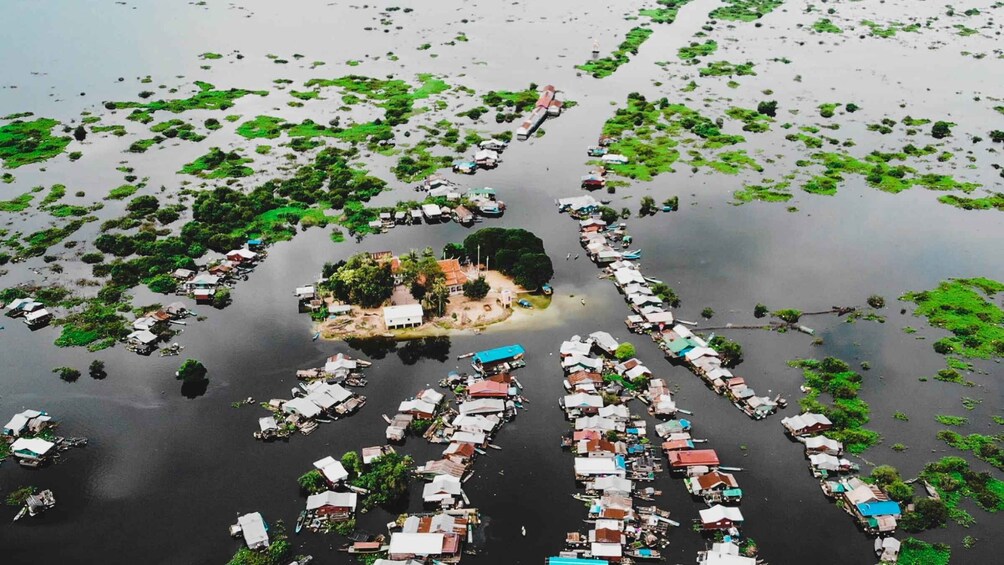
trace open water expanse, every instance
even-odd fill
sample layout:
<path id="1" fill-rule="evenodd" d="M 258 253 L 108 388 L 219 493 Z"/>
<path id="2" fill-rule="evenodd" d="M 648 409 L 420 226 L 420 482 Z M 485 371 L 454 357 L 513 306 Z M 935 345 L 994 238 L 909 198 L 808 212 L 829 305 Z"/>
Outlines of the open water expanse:
<path id="1" fill-rule="evenodd" d="M 343 2 L 29 2 L 5 1 L 0 53 L 0 114 L 27 111 L 69 122 L 86 109 L 100 113 L 105 100 L 131 100 L 147 86 L 206 80 L 222 88 L 272 89 L 276 77 L 295 81 L 354 73 L 380 77 L 433 73 L 479 91 L 552 84 L 579 104 L 544 125 L 547 135 L 510 146 L 499 169 L 459 179 L 464 185 L 497 187 L 509 208 L 504 217 L 481 224 L 526 228 L 541 237 L 555 264 L 555 300 L 548 310 L 473 334 L 354 351 L 343 342 L 311 342 L 311 320 L 297 311 L 292 288 L 316 279 L 322 264 L 363 251 L 439 248 L 470 233 L 458 225 L 402 227 L 358 242 L 332 243 L 327 230 L 315 228 L 270 248 L 268 259 L 233 291 L 234 304 L 221 312 L 204 306 L 205 322 L 191 322 L 176 339 L 186 347 L 181 357 L 139 357 L 120 346 L 94 354 L 52 345 L 59 327 L 30 332 L 17 320 L 0 320 L 0 419 L 26 408 L 45 409 L 59 421 L 62 435 L 89 437 L 89 446 L 67 452 L 58 465 L 40 470 L 22 469 L 11 459 L 0 465 L 0 494 L 27 483 L 54 490 L 59 505 L 42 518 L 0 527 L 0 563 L 207 564 L 226 562 L 240 544 L 226 533 L 238 514 L 254 511 L 291 525 L 305 502 L 295 481 L 319 458 L 384 443 L 384 414 L 394 414 L 399 402 L 465 364 L 457 355 L 516 342 L 526 347 L 528 366 L 517 374 L 530 402 L 494 441 L 503 448 L 479 459 L 464 491 L 489 520 L 487 551 L 463 564 L 537 564 L 562 549 L 565 532 L 581 529 L 586 510 L 573 497 L 572 456 L 558 448 L 559 436 L 569 428 L 555 402 L 563 392 L 557 349 L 570 336 L 603 329 L 638 346 L 638 357 L 676 389 L 678 406 L 694 411 L 694 437 L 708 439 L 726 465 L 742 467 L 744 529 L 770 564 L 875 563 L 871 540 L 822 494 L 798 445 L 783 435 L 779 419 L 797 412 L 801 374 L 784 363 L 793 358 L 833 355 L 854 364 L 870 362 L 859 396 L 871 405 L 871 427 L 884 437 L 859 463 L 890 464 L 911 478 L 929 461 L 958 452 L 936 439 L 935 414 L 967 415 L 973 423 L 964 431 L 994 434 L 1004 401 L 999 364 L 977 360 L 973 389 L 929 379 L 945 362 L 930 346 L 946 332 L 932 328 L 894 299 L 907 290 L 931 289 L 948 277 L 982 276 L 1004 281 L 1004 223 L 999 211 L 966 211 L 937 203 L 937 194 L 919 187 L 896 195 L 878 191 L 853 174 L 833 197 L 797 193 L 791 203 L 730 204 L 744 177 L 689 171 L 689 167 L 617 190 L 612 206 L 637 209 L 640 196 L 680 196 L 680 212 L 627 220 L 647 275 L 666 281 L 683 299 L 677 317 L 696 321 L 707 305 L 717 313 L 708 325 L 752 323 L 754 304 L 810 311 L 863 303 L 872 293 L 887 297 L 886 323 L 822 316 L 805 319 L 824 343 L 813 347 L 811 336 L 743 330 L 718 331 L 743 344 L 745 360 L 736 371 L 761 393 L 783 393 L 792 404 L 765 421 L 753 422 L 683 368 L 665 362 L 655 344 L 625 331 L 626 303 L 583 255 L 574 222 L 556 211 L 554 199 L 578 194 L 586 147 L 630 91 L 658 97 L 722 100 L 754 108 L 762 90 L 806 115 L 824 101 L 855 101 L 863 110 L 841 120 L 843 138 L 866 133 L 864 124 L 907 113 L 956 122 L 959 133 L 1003 129 L 1004 117 L 974 97 L 1004 96 L 998 23 L 970 38 L 933 30 L 880 43 L 851 32 L 825 39 L 796 26 L 816 21 L 804 2 L 786 2 L 758 27 L 740 22 L 722 34 L 721 59 L 757 61 L 759 72 L 734 90 L 723 85 L 684 94 L 684 68 L 654 64 L 675 58 L 719 2 L 695 0 L 681 9 L 675 24 L 659 26 L 631 62 L 601 81 L 573 68 L 587 59 L 595 37 L 607 52 L 623 37 L 642 2 L 377 2 L 376 7 L 414 7 L 414 12 L 392 11 L 393 26 L 381 26 L 375 5 Z M 287 397 L 297 369 L 316 367 L 338 351 L 371 359 L 362 411 L 286 443 L 260 443 L 251 437 L 264 410 L 255 405 L 231 408 L 235 400 Z M 75 164 L 62 157 L 15 170 L 16 183 L 0 185 L 0 201 L 43 183 L 102 193 L 122 182 L 117 162 L 127 160 L 153 187 L 180 188 L 177 170 L 212 146 L 244 142 L 227 128 L 205 142 L 130 155 L 116 142 L 95 138 Z M 953 545 L 952 563 L 993 563 L 1004 550 L 1000 518 L 964 501 L 977 524 L 924 532 L 921 539 Z M 682 483 L 663 473 L 653 485 L 665 492 L 656 503 L 685 525 L 670 534 L 666 563 L 691 563 L 706 541 L 688 527 L 703 505 L 691 500 Z M 274 91 L 267 98 L 245 97 L 228 112 L 329 120 L 337 104 L 317 100 L 289 109 Z M 38 258 L 4 268 L 0 286 L 86 277 L 89 266 L 67 261 L 63 275 L 33 273 L 46 265 Z M 344 538 L 305 533 L 290 540 L 321 564 L 353 562 L 337 550 Z M 183 357 L 200 359 L 210 369 L 208 391 L 187 399 L 173 373 Z M 1000 180 L 984 141 L 971 168 L 960 164 L 953 174 L 1000 191 Z M 822 3 L 897 18 L 914 7 L 939 15 L 938 2 Z M 50 371 L 59 366 L 86 367 L 94 357 L 106 361 L 108 378 L 64 383 Z M 423 463 L 441 449 L 412 437 L 399 449 Z M 766 138 L 758 149 L 781 171 L 796 160 Z M 45 214 L 15 220 L 3 213 L 0 222 L 26 233 L 49 225 Z M 379 533 L 393 515 L 379 509 L 359 516 L 360 528 Z M 377 205 L 414 197 L 409 185 L 394 180 Z M 421 509 L 421 483 L 414 483 L 407 511 Z M 76 241 L 92 241 L 100 221 L 73 234 Z M 143 289 L 135 289 L 135 304 L 164 300 Z M 106 203 L 101 220 L 121 215 L 123 203 Z M 392 181 L 385 162 L 374 159 L 370 172 Z M 971 413 L 960 405 L 963 395 L 983 400 Z M 255 163 L 261 179 L 270 178 L 269 158 Z M 961 159 L 969 142 L 960 135 L 952 144 Z M 442 47 L 461 29 L 471 41 Z M 207 51 L 229 54 L 220 61 L 198 60 Z M 988 52 L 984 60 L 959 54 L 964 50 Z M 291 63 L 277 66 L 266 54 L 285 56 Z M 8 523 L 16 509 L 3 507 L 0 522 Z M 966 534 L 979 540 L 970 550 L 960 544 Z M 973 468 L 1001 473 L 969 456 Z M 193 111 L 195 122 L 220 113 Z M 891 418 L 899 410 L 910 416 L 909 423 Z"/>

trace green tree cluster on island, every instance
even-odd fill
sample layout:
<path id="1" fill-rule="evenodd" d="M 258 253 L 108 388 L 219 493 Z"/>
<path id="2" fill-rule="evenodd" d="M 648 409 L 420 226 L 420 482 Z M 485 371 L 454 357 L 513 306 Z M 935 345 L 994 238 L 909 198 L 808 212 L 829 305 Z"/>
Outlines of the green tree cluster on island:
<path id="1" fill-rule="evenodd" d="M 335 264 L 332 272 L 322 286 L 327 289 L 339 300 L 366 308 L 372 308 L 380 306 L 391 296 L 394 286 L 390 263 L 379 263 L 367 253 L 359 253 L 342 262 Z"/>
<path id="2" fill-rule="evenodd" d="M 543 241 L 531 232 L 520 228 L 484 228 L 466 237 L 462 245 L 452 244 L 446 246 L 444 252 L 447 256 L 466 259 L 473 262 L 479 259 L 490 269 L 494 269 L 513 278 L 516 284 L 527 289 L 535 289 L 548 282 L 554 275 L 553 265 L 544 248 Z"/>

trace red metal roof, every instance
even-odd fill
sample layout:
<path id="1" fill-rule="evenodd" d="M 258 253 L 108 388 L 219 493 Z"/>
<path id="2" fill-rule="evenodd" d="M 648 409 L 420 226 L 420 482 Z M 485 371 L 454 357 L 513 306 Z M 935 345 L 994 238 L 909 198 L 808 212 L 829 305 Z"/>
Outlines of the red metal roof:
<path id="1" fill-rule="evenodd" d="M 675 468 L 683 468 L 691 466 L 715 466 L 719 465 L 719 459 L 715 450 L 706 450 L 672 451 L 667 454 L 671 466 Z"/>

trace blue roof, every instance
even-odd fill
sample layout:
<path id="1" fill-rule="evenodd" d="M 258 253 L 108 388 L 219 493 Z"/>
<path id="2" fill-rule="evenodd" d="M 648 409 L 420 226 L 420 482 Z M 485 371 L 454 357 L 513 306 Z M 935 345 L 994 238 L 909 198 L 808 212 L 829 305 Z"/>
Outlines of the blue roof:
<path id="1" fill-rule="evenodd" d="M 624 455 L 616 455 L 614 458 L 615 465 L 617 469 L 624 470 L 626 469 L 626 463 Z"/>
<path id="2" fill-rule="evenodd" d="M 473 356 L 473 361 L 483 364 L 493 363 L 515 358 L 526 353 L 521 345 L 516 344 L 514 345 L 506 346 L 479 352 Z"/>
<path id="3" fill-rule="evenodd" d="M 260 239 L 249 239 L 247 243 L 250 245 L 260 245 L 262 244 L 262 240 Z"/>
<path id="4" fill-rule="evenodd" d="M 608 565 L 608 561 L 595 559 L 569 558 L 565 557 L 548 557 L 548 565 Z"/>
<path id="5" fill-rule="evenodd" d="M 642 557 L 648 557 L 653 556 L 655 555 L 653 551 L 653 550 L 646 548 L 641 548 L 637 550 L 638 555 Z"/>
<path id="6" fill-rule="evenodd" d="M 866 517 L 886 515 L 901 515 L 901 509 L 899 503 L 892 501 L 879 501 L 877 502 L 871 502 L 859 503 L 857 507 L 862 516 Z"/>

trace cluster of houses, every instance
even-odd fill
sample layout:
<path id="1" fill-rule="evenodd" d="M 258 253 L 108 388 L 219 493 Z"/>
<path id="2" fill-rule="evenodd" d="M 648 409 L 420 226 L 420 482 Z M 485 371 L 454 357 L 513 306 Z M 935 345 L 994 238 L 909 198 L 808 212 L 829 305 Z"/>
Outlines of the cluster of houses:
<path id="1" fill-rule="evenodd" d="M 293 399 L 272 399 L 264 406 L 274 414 L 259 419 L 259 429 L 253 433 L 255 438 L 266 441 L 288 437 L 297 429 L 305 436 L 315 431 L 320 423 L 327 423 L 353 414 L 365 405 L 366 397 L 347 389 L 342 385 L 363 386 L 365 382 L 358 370 L 370 365 L 368 361 L 353 359 L 343 354 L 338 354 L 327 359 L 324 367 L 297 371 L 297 376 L 301 381 L 291 392 Z"/>
<path id="2" fill-rule="evenodd" d="M 249 239 L 245 248 L 234 249 L 226 253 L 224 259 L 211 264 L 201 273 L 188 269 L 177 269 L 171 274 L 178 283 L 176 294 L 193 297 L 197 303 L 206 304 L 212 303 L 218 289 L 231 286 L 239 279 L 244 279 L 260 260 L 265 257 L 264 244 L 261 239 Z"/>
<path id="3" fill-rule="evenodd" d="M 785 402 L 778 396 L 774 398 L 758 395 L 746 382 L 744 378 L 736 376 L 724 366 L 719 354 L 706 340 L 695 334 L 685 324 L 676 322 L 672 313 L 662 299 L 652 288 L 652 283 L 659 282 L 644 276 L 637 261 L 641 255 L 641 250 L 623 252 L 617 247 L 626 247 L 632 242 L 623 224 L 609 225 L 597 216 L 600 204 L 589 195 L 558 199 L 559 210 L 570 214 L 578 220 L 581 242 L 589 258 L 602 268 L 605 275 L 612 280 L 633 312 L 624 320 L 629 330 L 635 333 L 648 334 L 670 361 L 681 363 L 706 382 L 715 392 L 728 398 L 735 406 L 754 419 L 762 419 L 774 413 Z"/>
<path id="4" fill-rule="evenodd" d="M 851 515 L 865 532 L 879 537 L 876 547 L 881 549 L 883 554 L 895 554 L 899 548 L 898 541 L 890 537 L 896 530 L 898 521 L 902 514 L 902 509 L 899 503 L 891 499 L 879 486 L 868 483 L 856 476 L 859 466 L 843 458 L 844 447 L 841 442 L 825 436 L 825 432 L 833 428 L 832 422 L 823 414 L 807 412 L 782 419 L 781 424 L 791 438 L 803 444 L 810 469 L 815 477 L 820 478 L 822 491 L 827 497 L 838 501 L 843 509 Z"/>
<path id="5" fill-rule="evenodd" d="M 600 162 L 596 167 L 580 178 L 580 187 L 587 190 L 594 190 L 602 188 L 606 186 L 607 165 L 620 165 L 629 163 L 629 158 L 623 155 L 610 153 L 607 146 L 613 141 L 609 138 L 600 138 L 598 145 L 587 147 L 587 155 L 591 157 L 598 157 Z"/>
<path id="6" fill-rule="evenodd" d="M 6 444 L 9 452 L 22 467 L 37 468 L 49 464 L 57 457 L 58 453 L 74 447 L 84 446 L 88 441 L 84 438 L 66 438 L 53 435 L 51 431 L 56 425 L 49 414 L 41 410 L 27 409 L 13 415 L 3 427 L 0 440 Z"/>
<path id="7" fill-rule="evenodd" d="M 522 346 L 513 345 L 476 353 L 472 356 L 498 360 L 470 375 L 452 375 L 442 383 L 455 391 L 456 408 L 452 407 L 442 394 L 429 389 L 421 392 L 413 399 L 403 402 L 399 408 L 398 418 L 416 418 L 432 422 L 426 428 L 425 437 L 430 443 L 446 444 L 440 459 L 428 461 L 416 471 L 429 482 L 423 487 L 423 501 L 427 506 L 447 509 L 460 508 L 469 503 L 462 489 L 463 479 L 468 478 L 475 459 L 489 448 L 500 449 L 491 442 L 504 425 L 516 416 L 516 408 L 522 404 L 522 388 L 518 380 L 509 371 L 514 370 L 517 358 L 522 362 L 524 354 Z M 510 363 L 505 370 L 494 370 L 504 366 L 503 354 Z M 396 421 L 388 427 L 387 434 L 389 439 Z"/>
<path id="8" fill-rule="evenodd" d="M 608 332 L 597 331 L 583 339 L 577 335 L 562 344 L 559 351 L 567 394 L 559 400 L 559 406 L 573 425 L 573 430 L 563 437 L 562 445 L 574 453 L 574 477 L 585 492 L 575 496 L 589 503 L 588 520 L 593 526 L 587 533 L 571 532 L 566 535 L 566 548 L 557 556 L 549 558 L 548 563 L 622 563 L 637 559 L 661 559 L 660 550 L 669 543 L 664 537 L 669 527 L 680 525 L 668 517 L 669 513 L 654 506 L 636 507 L 633 499 L 650 500 L 661 492 L 635 485 L 654 480 L 656 473 L 663 470 L 657 450 L 646 438 L 646 421 L 631 414 L 627 403 L 633 396 L 632 383 L 642 383 L 652 375 L 636 358 L 618 363 L 612 357 L 619 344 Z"/>
<path id="9" fill-rule="evenodd" d="M 372 229 L 384 233 L 399 225 L 436 224 L 453 221 L 465 226 L 469 226 L 486 218 L 497 218 L 502 216 L 506 209 L 506 204 L 498 198 L 496 189 L 489 187 L 471 188 L 465 191 L 457 184 L 438 174 L 433 174 L 425 179 L 415 190 L 426 193 L 425 201 L 409 209 L 386 210 L 379 213 L 377 218 L 369 222 L 368 226 Z"/>
<path id="10" fill-rule="evenodd" d="M 377 559 L 374 564 L 381 565 L 399 564 L 406 565 L 421 565 L 429 563 L 458 563 L 461 559 L 465 542 L 469 543 L 474 530 L 480 523 L 480 517 L 476 508 L 446 510 L 434 513 L 423 513 L 403 515 L 388 526 L 392 526 L 389 543 L 387 547 L 388 559 Z"/>
<path id="11" fill-rule="evenodd" d="M 515 130 L 516 138 L 521 141 L 525 140 L 549 117 L 555 117 L 560 115 L 563 105 L 562 101 L 557 99 L 555 86 L 547 85 L 541 91 L 541 95 L 528 117 Z"/>
<path id="12" fill-rule="evenodd" d="M 174 302 L 160 309 L 148 312 L 135 319 L 132 324 L 132 332 L 126 336 L 126 348 L 141 355 L 148 355 L 157 349 L 158 343 L 172 333 L 168 331 L 169 325 L 185 325 L 184 319 L 194 315 L 183 302 Z"/>
<path id="13" fill-rule="evenodd" d="M 6 316 L 13 318 L 21 318 L 24 323 L 32 330 L 39 329 L 49 324 L 53 317 L 42 302 L 30 297 L 12 300 L 6 307 Z M 1 303 L 0 307 L 4 307 Z"/>
<path id="14" fill-rule="evenodd" d="M 585 339 L 576 336 L 563 343 L 559 352 L 568 394 L 558 402 L 575 429 L 561 443 L 576 455 L 574 462 L 575 478 L 587 491 L 579 497 L 590 502 L 589 520 L 594 520 L 594 529 L 586 534 L 571 532 L 566 539 L 566 550 L 547 560 L 552 565 L 619 563 L 660 558 L 659 549 L 667 543 L 661 536 L 669 525 L 680 525 L 668 518 L 668 513 L 653 506 L 638 508 L 633 506 L 632 499 L 651 500 L 662 492 L 634 487 L 636 483 L 652 480 L 663 467 L 662 452 L 671 475 L 682 477 L 688 493 L 708 506 L 700 511 L 695 527 L 708 534 L 723 534 L 729 542 L 699 556 L 699 562 L 720 565 L 756 563 L 755 558 L 743 555 L 739 543 L 744 518 L 738 506 L 743 495 L 732 468 L 722 466 L 714 449 L 697 449 L 705 440 L 691 438 L 691 421 L 676 418 L 679 412 L 690 413 L 677 407 L 665 381 L 654 377 L 636 358 L 619 362 L 609 358 L 617 348 L 617 340 L 605 332 L 595 332 Z M 646 422 L 632 415 L 626 404 L 634 398 L 648 405 L 648 412 L 660 420 L 654 429 L 662 444 L 651 443 L 646 436 Z M 627 383 L 637 386 L 647 383 L 646 390 L 631 390 Z"/>
<path id="15" fill-rule="evenodd" d="M 478 169 L 495 169 L 501 161 L 501 154 L 509 144 L 504 141 L 496 139 L 490 139 L 478 142 L 478 150 L 475 154 L 472 160 L 459 160 L 454 162 L 452 166 L 452 170 L 457 173 L 466 174 L 475 174 Z"/>

